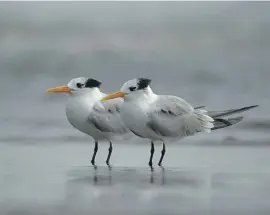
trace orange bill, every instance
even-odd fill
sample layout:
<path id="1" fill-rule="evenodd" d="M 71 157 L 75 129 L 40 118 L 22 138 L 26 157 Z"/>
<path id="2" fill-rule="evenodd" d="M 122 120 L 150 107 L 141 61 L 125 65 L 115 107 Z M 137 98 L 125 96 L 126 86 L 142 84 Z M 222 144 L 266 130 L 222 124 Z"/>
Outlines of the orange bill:
<path id="1" fill-rule="evenodd" d="M 54 88 L 50 88 L 45 91 L 47 92 L 71 92 L 71 90 L 68 86 L 64 85 L 62 86 L 58 86 Z"/>
<path id="2" fill-rule="evenodd" d="M 110 100 L 110 99 L 119 98 L 119 97 L 122 98 L 127 94 L 125 93 L 120 91 L 116 91 L 116 92 L 109 94 L 102 99 L 101 101 Z"/>

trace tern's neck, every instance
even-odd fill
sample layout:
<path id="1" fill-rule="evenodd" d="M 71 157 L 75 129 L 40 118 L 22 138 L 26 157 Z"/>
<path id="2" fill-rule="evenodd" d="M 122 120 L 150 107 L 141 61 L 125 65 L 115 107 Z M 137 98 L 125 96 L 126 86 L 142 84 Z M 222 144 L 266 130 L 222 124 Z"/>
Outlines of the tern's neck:
<path id="1" fill-rule="evenodd" d="M 84 88 L 77 91 L 75 91 L 71 93 L 71 97 L 76 98 L 82 97 L 86 97 L 87 96 L 88 98 L 97 99 L 99 100 L 100 99 L 104 96 L 104 92 L 103 94 L 99 89 L 100 88 L 94 87 L 96 88 Z"/>
<path id="2" fill-rule="evenodd" d="M 152 90 L 148 85 L 148 87 L 142 90 L 139 90 L 131 93 L 125 97 L 125 101 L 132 101 L 145 100 L 150 101 L 156 98 L 156 94 L 154 94 Z"/>

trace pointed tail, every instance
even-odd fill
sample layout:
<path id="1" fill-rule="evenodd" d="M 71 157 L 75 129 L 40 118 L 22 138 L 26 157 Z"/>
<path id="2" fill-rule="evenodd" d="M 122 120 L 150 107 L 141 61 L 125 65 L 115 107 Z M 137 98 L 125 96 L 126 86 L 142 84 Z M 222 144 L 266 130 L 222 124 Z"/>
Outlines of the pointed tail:
<path id="1" fill-rule="evenodd" d="M 230 119 L 215 118 L 213 123 L 214 125 L 214 127 L 210 130 L 214 130 L 219 129 L 233 125 L 243 120 L 244 117 L 240 116 L 242 117 L 228 118 Z"/>
<path id="2" fill-rule="evenodd" d="M 252 109 L 256 107 L 258 107 L 258 105 L 252 105 L 254 106 L 250 106 L 238 109 L 234 109 L 222 111 L 208 111 L 207 115 L 208 115 L 214 119 L 221 117 L 225 117 L 233 114 L 239 113 Z"/>
<path id="3" fill-rule="evenodd" d="M 194 108 L 195 110 L 198 109 L 205 108 L 205 106 L 199 106 Z"/>

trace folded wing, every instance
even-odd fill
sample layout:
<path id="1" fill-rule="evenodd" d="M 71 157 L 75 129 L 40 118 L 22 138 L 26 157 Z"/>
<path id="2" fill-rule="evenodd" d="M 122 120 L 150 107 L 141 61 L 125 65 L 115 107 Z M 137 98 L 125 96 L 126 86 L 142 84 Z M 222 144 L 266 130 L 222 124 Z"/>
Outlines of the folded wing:
<path id="1" fill-rule="evenodd" d="M 106 101 L 100 101 L 98 102 L 94 105 L 93 110 L 89 115 L 87 121 L 87 122 L 92 124 L 97 129 L 102 132 L 108 132 L 113 134 L 122 135 L 130 132 L 128 128 L 126 128 L 126 127 L 121 119 L 120 114 L 120 108 L 123 102 L 123 100 L 119 98 L 116 99 L 114 99 Z"/>
<path id="2" fill-rule="evenodd" d="M 163 137 L 176 137 L 189 136 L 193 135 L 198 132 L 210 132 L 214 126 L 212 122 L 215 121 L 207 115 L 207 111 L 198 109 L 195 110 L 193 107 L 184 100 L 178 97 L 172 96 L 159 96 L 159 98 L 152 104 L 153 108 L 148 113 L 149 118 L 148 127 L 152 130 L 157 134 Z"/>

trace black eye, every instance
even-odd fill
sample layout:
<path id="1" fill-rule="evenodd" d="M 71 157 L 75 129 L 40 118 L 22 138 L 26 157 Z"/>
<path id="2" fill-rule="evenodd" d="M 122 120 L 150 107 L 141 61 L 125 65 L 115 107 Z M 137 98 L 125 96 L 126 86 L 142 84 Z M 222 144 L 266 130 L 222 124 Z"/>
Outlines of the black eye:
<path id="1" fill-rule="evenodd" d="M 82 88 L 83 84 L 79 83 L 77 83 L 77 88 Z"/>
<path id="2" fill-rule="evenodd" d="M 129 87 L 130 92 L 131 91 L 133 91 L 137 88 L 135 87 Z"/>

